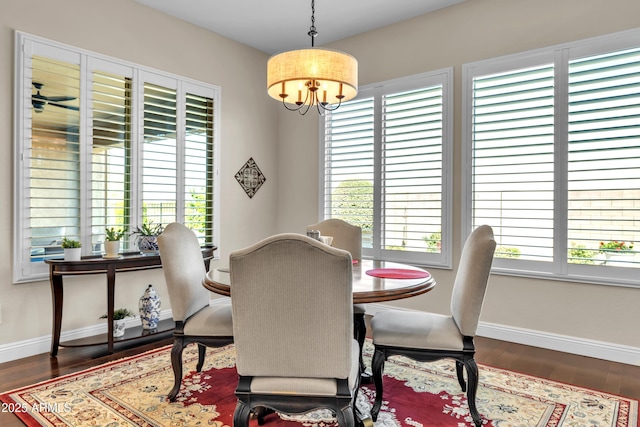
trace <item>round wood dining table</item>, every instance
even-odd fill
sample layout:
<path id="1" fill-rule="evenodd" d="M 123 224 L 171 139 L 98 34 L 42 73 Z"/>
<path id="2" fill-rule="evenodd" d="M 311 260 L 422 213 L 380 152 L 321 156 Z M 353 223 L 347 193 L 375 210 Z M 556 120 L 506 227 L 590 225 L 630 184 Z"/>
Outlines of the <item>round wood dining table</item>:
<path id="1" fill-rule="evenodd" d="M 403 299 L 423 294 L 433 289 L 436 285 L 436 281 L 426 270 L 406 264 L 385 261 L 369 260 L 363 260 L 353 264 L 352 270 L 353 278 L 353 304 L 380 302 Z M 226 296 L 231 296 L 230 276 L 228 267 L 211 268 L 203 280 L 204 287 L 214 293 Z M 373 274 L 392 277 L 378 277 Z"/>

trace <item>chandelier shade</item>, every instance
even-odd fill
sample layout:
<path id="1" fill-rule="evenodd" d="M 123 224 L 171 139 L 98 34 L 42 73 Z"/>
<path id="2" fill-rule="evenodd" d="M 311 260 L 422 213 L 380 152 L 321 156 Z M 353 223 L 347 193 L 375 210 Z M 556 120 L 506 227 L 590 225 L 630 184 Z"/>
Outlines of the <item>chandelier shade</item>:
<path id="1" fill-rule="evenodd" d="M 267 84 L 268 94 L 273 98 L 283 102 L 300 106 L 306 104 L 310 106 L 315 104 L 324 105 L 339 104 L 354 98 L 357 94 L 358 80 L 358 67 L 357 60 L 351 55 L 335 50 L 315 48 L 309 48 L 284 52 L 273 56 L 269 60 L 267 66 Z"/>

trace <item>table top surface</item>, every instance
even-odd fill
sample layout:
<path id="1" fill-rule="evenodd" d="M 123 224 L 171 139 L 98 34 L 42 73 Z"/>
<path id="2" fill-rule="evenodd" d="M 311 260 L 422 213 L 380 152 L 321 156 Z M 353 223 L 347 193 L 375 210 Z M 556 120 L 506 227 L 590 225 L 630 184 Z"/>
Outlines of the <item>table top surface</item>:
<path id="1" fill-rule="evenodd" d="M 369 303 L 403 299 L 419 295 L 431 291 L 435 286 L 437 281 L 431 276 L 420 278 L 382 278 L 369 275 L 367 271 L 380 268 L 391 269 L 412 270 L 422 272 L 427 271 L 407 264 L 384 261 L 368 260 L 363 260 L 353 265 L 353 297 L 354 303 Z M 203 286 L 212 292 L 230 297 L 230 276 L 228 267 L 219 267 L 210 269 L 203 281 Z"/>

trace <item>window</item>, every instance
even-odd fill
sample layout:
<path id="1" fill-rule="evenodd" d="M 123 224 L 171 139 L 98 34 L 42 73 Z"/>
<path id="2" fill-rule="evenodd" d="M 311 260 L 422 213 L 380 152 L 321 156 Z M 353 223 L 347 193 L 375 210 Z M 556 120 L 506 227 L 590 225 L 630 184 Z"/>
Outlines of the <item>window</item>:
<path id="1" fill-rule="evenodd" d="M 16 40 L 17 62 L 16 129 L 14 282 L 43 279 L 49 274 L 45 259 L 61 256 L 61 239 L 66 237 L 81 241 L 84 255 L 101 254 L 106 228 L 124 229 L 128 234 L 136 227 L 148 222 L 164 225 L 176 221 L 184 223 L 196 232 L 202 244 L 214 244 L 218 234 L 217 171 L 217 116 L 219 108 L 219 90 L 213 86 L 17 32 Z M 123 243 L 123 251 L 135 250 L 135 239 L 127 237 Z"/>
<path id="2" fill-rule="evenodd" d="M 343 104 L 336 111 L 327 113 L 323 119 L 323 187 L 321 203 L 321 218 L 340 218 L 363 229 L 363 255 L 371 258 L 450 267 L 451 242 L 450 229 L 452 125 L 451 121 L 452 69 L 440 71 L 363 87 L 355 99 Z"/>
<path id="3" fill-rule="evenodd" d="M 494 271 L 571 280 L 628 285 L 640 284 L 636 276 L 640 258 L 634 245 L 640 244 L 640 119 L 640 32 L 634 31 L 513 56 L 466 65 L 463 69 L 466 100 L 464 145 L 468 165 L 466 200 L 470 202 L 465 212 L 468 222 L 467 231 L 485 222 L 493 227 L 497 242 Z"/>

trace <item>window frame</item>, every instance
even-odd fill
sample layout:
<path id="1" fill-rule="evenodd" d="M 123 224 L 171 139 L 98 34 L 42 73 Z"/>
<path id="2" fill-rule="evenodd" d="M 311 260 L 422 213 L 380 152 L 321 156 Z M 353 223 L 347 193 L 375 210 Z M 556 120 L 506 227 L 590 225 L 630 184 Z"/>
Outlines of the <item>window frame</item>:
<path id="1" fill-rule="evenodd" d="M 568 105 L 569 83 L 569 65 L 571 61 L 591 56 L 640 47 L 640 28 L 621 32 L 509 55 L 463 64 L 462 71 L 462 166 L 463 173 L 462 192 L 462 241 L 466 239 L 474 228 L 473 209 L 473 98 L 474 77 L 519 70 L 551 63 L 554 67 L 554 144 L 553 261 L 548 263 L 504 258 L 494 258 L 492 272 L 496 274 L 572 282 L 629 287 L 640 287 L 638 276 L 638 268 L 576 264 L 568 262 L 567 252 L 569 207 L 568 206 L 568 184 L 569 112 Z"/>
<path id="2" fill-rule="evenodd" d="M 13 283 L 39 281 L 49 277 L 48 265 L 43 261 L 31 262 L 28 211 L 30 165 L 25 156 L 25 151 L 31 149 L 32 83 L 30 63 L 33 52 L 30 47 L 34 46 L 45 51 L 50 48 L 55 51 L 57 60 L 79 63 L 80 69 L 80 108 L 79 135 L 80 151 L 80 212 L 79 217 L 83 255 L 90 255 L 92 244 L 91 206 L 92 158 L 92 97 L 91 78 L 93 70 L 116 71 L 125 76 L 131 76 L 134 88 L 131 101 L 137 110 L 131 117 L 131 153 L 132 171 L 130 181 L 131 225 L 141 224 L 142 220 L 142 147 L 144 128 L 144 110 L 143 87 L 145 82 L 168 83 L 178 89 L 177 97 L 178 107 L 176 118 L 176 149 L 178 154 L 176 168 L 176 209 L 185 206 L 185 166 L 186 100 L 189 95 L 201 96 L 212 100 L 212 116 L 211 179 L 207 178 L 207 191 L 212 190 L 207 204 L 212 217 L 211 236 L 207 236 L 207 244 L 218 246 L 220 233 L 220 185 L 219 174 L 221 90 L 218 86 L 115 58 L 22 32 L 15 31 L 14 80 L 14 172 Z M 179 209 L 176 213 L 176 221 L 184 222 L 185 209 Z M 133 236 L 128 243 L 133 244 Z"/>
<path id="3" fill-rule="evenodd" d="M 373 155 L 374 159 L 373 248 L 363 248 L 363 258 L 407 263 L 416 265 L 446 269 L 452 269 L 452 215 L 453 193 L 452 187 L 453 179 L 453 102 L 454 92 L 453 81 L 454 71 L 452 67 L 360 86 L 358 94 L 352 101 L 373 98 L 374 105 L 374 141 Z M 380 240 L 382 223 L 381 213 L 383 209 L 382 186 L 382 165 L 381 156 L 382 148 L 381 97 L 409 91 L 423 89 L 438 85 L 442 85 L 442 167 L 441 200 L 441 247 L 439 253 L 389 250 L 382 247 Z M 322 220 L 332 217 L 329 208 L 325 203 L 325 131 L 325 117 L 321 116 L 319 128 L 319 205 L 318 218 Z"/>

